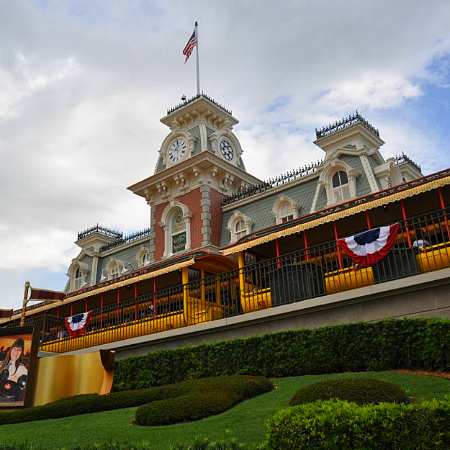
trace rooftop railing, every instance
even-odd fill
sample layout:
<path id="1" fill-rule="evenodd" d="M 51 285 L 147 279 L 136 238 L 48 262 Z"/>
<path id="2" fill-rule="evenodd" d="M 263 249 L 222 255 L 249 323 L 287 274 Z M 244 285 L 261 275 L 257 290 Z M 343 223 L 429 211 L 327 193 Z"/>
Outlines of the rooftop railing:
<path id="1" fill-rule="evenodd" d="M 379 137 L 379 130 L 373 126 L 356 111 L 356 113 L 340 120 L 335 122 L 334 124 L 331 124 L 320 129 L 315 130 L 317 140 L 324 137 L 335 133 L 341 130 L 349 127 L 357 123 L 360 123 L 368 130 L 378 137 Z"/>
<path id="2" fill-rule="evenodd" d="M 205 98 L 218 107 L 230 115 L 232 115 L 232 111 L 227 109 L 202 91 L 202 93 L 192 97 L 173 107 L 167 110 L 167 115 L 169 115 L 177 110 L 182 108 L 187 105 L 202 97 Z"/>

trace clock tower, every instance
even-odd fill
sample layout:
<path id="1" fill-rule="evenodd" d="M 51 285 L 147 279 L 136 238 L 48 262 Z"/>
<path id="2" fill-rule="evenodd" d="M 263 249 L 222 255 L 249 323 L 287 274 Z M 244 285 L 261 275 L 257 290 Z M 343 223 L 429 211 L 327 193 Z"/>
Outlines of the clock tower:
<path id="1" fill-rule="evenodd" d="M 154 262 L 179 254 L 201 248 L 214 251 L 219 247 L 222 219 L 221 201 L 225 195 L 233 194 L 246 187 L 260 183 L 260 180 L 247 173 L 242 158 L 242 148 L 232 129 L 239 121 L 233 117 L 231 112 L 206 95 L 200 94 L 168 110 L 167 115 L 160 121 L 170 128 L 170 132 L 162 142 L 154 174 L 128 188 L 134 193 L 144 198 L 151 209 L 150 259 Z"/>

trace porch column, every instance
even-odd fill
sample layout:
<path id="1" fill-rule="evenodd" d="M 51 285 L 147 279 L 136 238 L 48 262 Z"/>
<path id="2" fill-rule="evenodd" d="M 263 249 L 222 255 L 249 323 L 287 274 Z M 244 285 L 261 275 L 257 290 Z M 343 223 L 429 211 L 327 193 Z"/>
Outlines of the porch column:
<path id="1" fill-rule="evenodd" d="M 275 239 L 276 252 L 277 260 L 277 268 L 281 268 L 280 254 L 279 243 L 278 239 L 279 238 Z"/>
<path id="2" fill-rule="evenodd" d="M 206 297 L 205 278 L 205 274 L 204 270 L 200 270 L 201 278 L 201 299 L 202 305 L 206 305 Z"/>
<path id="3" fill-rule="evenodd" d="M 103 293 L 104 292 L 100 293 L 100 298 L 101 312 L 101 316 L 100 320 L 101 328 L 103 328 L 104 310 L 104 297 Z"/>
<path id="4" fill-rule="evenodd" d="M 242 251 L 238 252 L 238 257 L 239 277 L 239 284 L 241 296 L 243 296 L 245 291 L 245 274 L 244 276 L 245 262 L 244 253 L 245 252 Z"/>
<path id="5" fill-rule="evenodd" d="M 412 246 L 409 228 L 407 224 L 407 218 L 404 203 L 403 199 L 400 200 L 400 201 L 402 216 L 403 219 L 405 224 L 405 228 L 408 245 L 409 248 L 413 247 Z"/>
<path id="6" fill-rule="evenodd" d="M 121 298 L 120 295 L 120 288 L 121 287 L 117 288 L 117 318 L 119 324 L 120 322 L 120 310 L 119 306 Z"/>
<path id="7" fill-rule="evenodd" d="M 308 262 L 310 262 L 310 255 L 308 247 L 307 234 L 306 230 L 303 230 L 303 237 L 305 250 L 306 260 Z"/>
<path id="8" fill-rule="evenodd" d="M 135 319 L 137 322 L 138 318 L 138 285 L 137 281 L 134 285 L 134 289 L 135 307 Z"/>
<path id="9" fill-rule="evenodd" d="M 448 239 L 450 239 L 450 234 L 448 222 L 447 215 L 445 212 L 445 205 L 442 193 L 442 189 L 440 186 L 438 189 L 439 198 L 441 207 L 444 213 L 444 221 L 447 233 Z"/>
<path id="10" fill-rule="evenodd" d="M 188 268 L 183 266 L 182 270 L 182 274 L 183 294 L 183 311 L 184 319 L 186 326 L 188 323 L 187 321 L 188 317 L 187 311 L 188 299 L 188 287 L 187 285 L 189 281 L 188 272 Z"/>
<path id="11" fill-rule="evenodd" d="M 372 228 L 370 219 L 369 214 L 369 213 L 366 209 L 365 213 L 367 225 L 368 230 L 370 230 Z"/>
<path id="12" fill-rule="evenodd" d="M 153 313 L 155 317 L 157 314 L 157 310 L 156 293 L 157 289 L 156 278 L 153 278 Z"/>
<path id="13" fill-rule="evenodd" d="M 338 258 L 339 270 L 342 270 L 343 268 L 342 257 L 340 249 L 338 245 L 337 244 L 338 237 L 338 233 L 336 221 L 333 221 L 333 226 L 336 243 L 337 254 Z"/>

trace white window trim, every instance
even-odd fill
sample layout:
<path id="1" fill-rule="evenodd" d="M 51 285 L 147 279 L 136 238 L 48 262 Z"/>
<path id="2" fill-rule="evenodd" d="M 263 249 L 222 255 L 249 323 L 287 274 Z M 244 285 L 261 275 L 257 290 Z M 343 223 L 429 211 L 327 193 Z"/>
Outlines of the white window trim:
<path id="1" fill-rule="evenodd" d="M 300 217 L 299 213 L 301 206 L 292 199 L 283 195 L 278 197 L 278 198 L 274 203 L 271 213 L 275 218 L 277 224 L 282 223 L 283 218 L 281 214 L 281 210 L 284 205 L 289 205 L 292 211 L 293 219 Z"/>
<path id="2" fill-rule="evenodd" d="M 180 202 L 173 200 L 167 205 L 162 214 L 159 224 L 163 229 L 164 233 L 164 250 L 163 257 L 167 258 L 175 254 L 180 254 L 189 251 L 191 248 L 191 228 L 190 224 L 191 218 L 193 214 L 186 205 Z M 186 227 L 186 246 L 184 250 L 180 252 L 172 253 L 171 236 L 170 230 L 171 232 L 170 222 L 173 215 L 178 209 L 182 209 L 183 217 Z"/>
<path id="3" fill-rule="evenodd" d="M 107 276 L 108 280 L 111 280 L 119 277 L 127 271 L 124 261 L 114 258 L 110 258 L 107 263 L 105 267 L 106 273 L 107 271 Z M 114 272 L 112 271 L 117 267 L 118 272 L 117 275 L 113 276 Z"/>
<path id="4" fill-rule="evenodd" d="M 87 285 L 87 276 L 90 271 L 90 267 L 85 263 L 75 260 L 74 260 L 69 268 L 68 275 L 70 280 L 69 285 L 69 292 L 74 291 L 82 288 Z M 79 268 L 80 273 L 82 277 L 76 278 L 76 273 Z M 77 280 L 81 280 L 80 281 L 78 286 Z"/>
<path id="5" fill-rule="evenodd" d="M 138 267 L 144 267 L 151 263 L 150 257 L 150 253 L 148 247 L 142 246 L 139 250 L 136 255 L 136 259 Z M 143 259 L 147 258 L 147 260 L 146 261 Z"/>
<path id="6" fill-rule="evenodd" d="M 228 221 L 227 225 L 227 229 L 229 230 L 231 236 L 230 243 L 235 243 L 238 239 L 236 232 L 236 226 L 239 221 L 243 219 L 245 226 L 245 235 L 250 233 L 253 225 L 253 221 L 250 218 L 239 211 L 234 211 L 233 214 Z M 239 236 L 239 238 L 241 237 L 243 236 Z"/>
<path id="7" fill-rule="evenodd" d="M 344 162 L 340 160 L 335 160 L 327 163 L 321 173 L 318 182 L 320 186 L 325 188 L 327 196 L 327 206 L 333 205 L 337 203 L 335 199 L 333 186 L 332 183 L 332 179 L 336 172 L 342 171 L 347 174 L 350 195 L 349 199 L 354 198 L 356 197 L 356 178 L 360 175 L 359 172 L 354 169 Z"/>

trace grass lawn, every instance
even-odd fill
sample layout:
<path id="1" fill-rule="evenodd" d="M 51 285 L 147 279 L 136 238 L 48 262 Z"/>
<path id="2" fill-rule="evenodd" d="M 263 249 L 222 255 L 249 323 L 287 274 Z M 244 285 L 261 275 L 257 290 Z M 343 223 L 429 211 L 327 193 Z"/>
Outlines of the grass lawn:
<path id="1" fill-rule="evenodd" d="M 450 380 L 436 377 L 392 372 L 367 372 L 282 378 L 273 380 L 276 387 L 273 391 L 242 403 L 224 413 L 195 422 L 160 427 L 139 427 L 132 424 L 135 408 L 125 409 L 58 419 L 0 426 L 0 443 L 16 444 L 28 441 L 38 447 L 51 449 L 72 448 L 76 446 L 110 441 L 131 442 L 137 443 L 146 442 L 150 444 L 148 448 L 168 450 L 170 444 L 184 443 L 191 444 L 196 436 L 209 438 L 215 440 L 223 438 L 226 430 L 240 442 L 252 445 L 265 441 L 265 423 L 275 412 L 286 407 L 297 389 L 313 382 L 345 377 L 375 378 L 397 384 L 417 401 L 442 397 L 450 392 Z"/>

